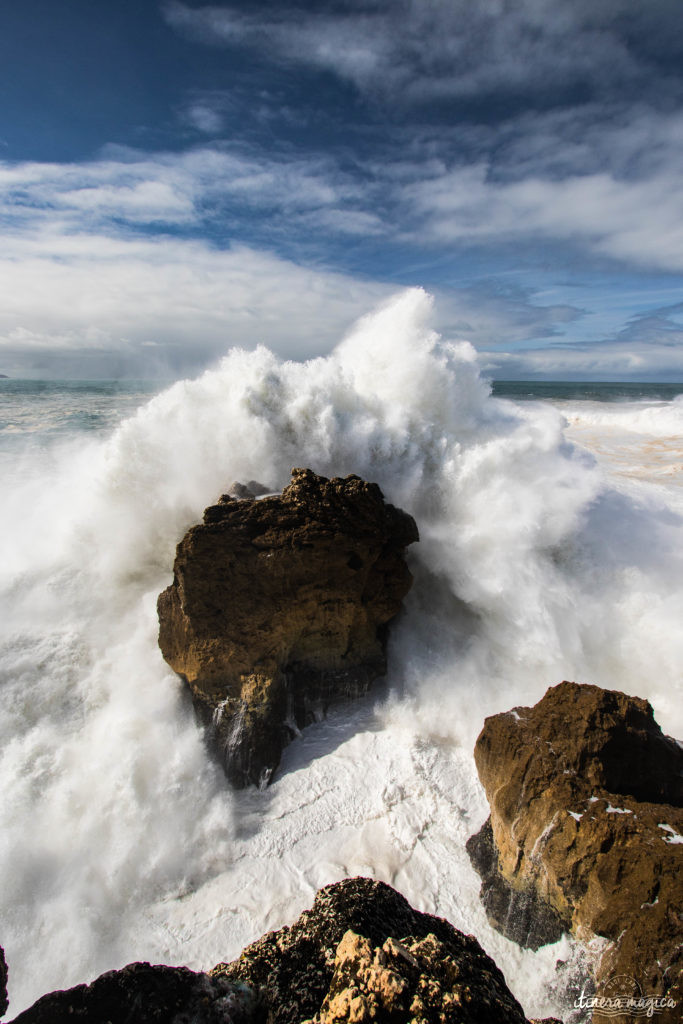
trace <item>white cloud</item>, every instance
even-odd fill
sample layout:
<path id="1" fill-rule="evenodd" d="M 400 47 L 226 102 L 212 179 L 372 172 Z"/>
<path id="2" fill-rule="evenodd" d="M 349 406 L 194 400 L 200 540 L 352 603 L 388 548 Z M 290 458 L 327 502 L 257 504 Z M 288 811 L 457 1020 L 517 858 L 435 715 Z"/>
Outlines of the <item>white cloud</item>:
<path id="1" fill-rule="evenodd" d="M 679 140 L 673 118 L 662 119 L 660 136 L 668 158 L 659 169 L 629 181 L 609 172 L 497 178 L 486 161 L 451 168 L 436 155 L 412 162 L 405 150 L 399 163 L 365 162 L 356 178 L 340 170 L 331 157 L 295 158 L 215 147 L 152 155 L 112 148 L 99 160 L 83 164 L 0 164 L 0 216 L 5 226 L 0 242 L 0 349 L 4 373 L 41 366 L 53 370 L 68 359 L 98 357 L 99 374 L 117 358 L 115 373 L 192 372 L 232 346 L 265 342 L 282 354 L 304 356 L 324 351 L 338 339 L 345 327 L 393 289 L 388 284 L 332 271 L 336 254 L 367 245 L 379 253 L 377 277 L 392 257 L 392 240 L 400 244 L 402 282 L 433 287 L 430 254 L 447 255 L 472 244 L 493 252 L 501 243 L 537 242 L 578 247 L 587 255 L 608 256 L 625 264 L 677 270 L 683 266 L 683 192 L 673 171 Z M 483 349 L 514 347 L 570 334 L 565 326 L 583 315 L 577 308 L 501 287 L 465 287 L 456 280 L 440 287 L 436 326 Z M 642 324 L 638 334 L 609 349 L 603 341 L 590 350 L 554 344 L 522 358 L 557 368 L 583 365 L 590 373 L 594 356 L 617 375 L 639 365 L 665 365 L 679 365 L 670 351 L 680 344 L 680 335 L 646 333 Z M 326 264 L 308 268 L 273 252 L 279 239 L 296 255 L 297 247 Z M 229 241 L 233 223 L 252 239 L 250 246 Z M 221 247 L 204 240 L 208 230 L 220 232 Z"/>
<path id="2" fill-rule="evenodd" d="M 322 158 L 283 159 L 265 154 L 250 155 L 213 148 L 202 148 L 179 153 L 162 153 L 152 156 L 128 150 L 112 150 L 116 158 L 77 164 L 0 164 L 0 204 L 24 216 L 41 209 L 72 211 L 79 215 L 86 208 L 96 211 L 105 219 L 111 216 L 139 220 L 139 214 L 148 209 L 150 222 L 160 217 L 171 221 L 186 219 L 197 202 L 221 196 L 249 197 L 255 203 L 307 208 L 334 203 L 353 195 L 351 183 L 334 182 L 334 167 Z"/>
<path id="3" fill-rule="evenodd" d="M 438 243 L 509 241 L 540 238 L 559 243 L 574 243 L 596 255 L 608 257 L 637 266 L 679 271 L 683 269 L 683 190 L 679 174 L 667 170 L 642 180 L 621 180 L 605 172 L 554 179 L 533 177 L 511 182 L 492 181 L 488 176 L 488 166 L 483 163 L 450 171 L 404 186 L 403 198 L 406 207 L 414 209 L 415 234 L 423 240 Z"/>
<path id="4" fill-rule="evenodd" d="M 190 105 L 184 112 L 184 117 L 188 124 L 204 134 L 211 135 L 218 135 L 222 130 L 224 126 L 224 119 L 221 113 L 213 107 L 205 103 L 197 102 Z"/>
<path id="5" fill-rule="evenodd" d="M 232 345 L 251 347 L 262 342 L 281 354 L 301 358 L 329 349 L 354 319 L 391 291 L 385 286 L 330 272 L 303 268 L 275 256 L 243 247 L 219 251 L 202 242 L 167 238 L 127 239 L 85 234 L 64 236 L 57 233 L 38 239 L 20 239 L 5 247 L 0 258 L 0 291 L 4 296 L 0 314 L 0 350 L 4 371 L 48 365 L 54 369 L 69 355 L 101 353 L 103 363 L 115 355 L 124 357 L 128 374 L 191 371 L 222 355 Z"/>
<path id="6" fill-rule="evenodd" d="M 620 345 L 609 343 L 587 346 L 556 346 L 505 353 L 481 353 L 480 360 L 484 372 L 499 379 L 519 379 L 539 377 L 561 379 L 581 378 L 591 380 L 607 379 L 618 380 L 628 379 L 645 380 L 652 378 L 683 380 L 683 346 L 675 351 L 671 347 L 651 344 L 644 345 L 636 343 Z"/>

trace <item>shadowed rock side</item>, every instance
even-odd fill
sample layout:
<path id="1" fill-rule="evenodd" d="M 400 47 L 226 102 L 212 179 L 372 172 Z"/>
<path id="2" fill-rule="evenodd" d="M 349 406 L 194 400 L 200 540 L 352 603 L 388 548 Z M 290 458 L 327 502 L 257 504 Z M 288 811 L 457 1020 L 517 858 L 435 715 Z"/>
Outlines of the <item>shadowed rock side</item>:
<path id="1" fill-rule="evenodd" d="M 378 486 L 354 476 L 329 480 L 304 469 L 294 469 L 291 484 L 280 495 L 238 500 L 226 495 L 205 511 L 203 524 L 191 528 L 177 548 L 173 584 L 159 596 L 160 645 L 164 658 L 189 684 L 198 711 L 219 744 L 227 774 L 236 785 L 266 782 L 279 762 L 282 748 L 303 726 L 324 715 L 329 705 L 365 694 L 374 678 L 386 673 L 386 630 L 413 581 L 404 559 L 404 549 L 419 538 L 414 519 L 385 502 Z"/>
<path id="2" fill-rule="evenodd" d="M 207 975 L 179 968 L 135 964 L 103 975 L 90 985 L 46 995 L 14 1020 L 13 1024 L 152 1024 L 303 1024 L 352 1024 L 527 1024 L 522 1009 L 507 988 L 503 975 L 473 937 L 464 935 L 442 919 L 414 911 L 401 895 L 381 882 L 352 877 L 318 891 L 312 909 L 303 913 L 292 926 L 270 933 L 246 948 L 236 962 L 219 964 Z"/>
<path id="3" fill-rule="evenodd" d="M 0 946 L 0 1018 L 4 1014 L 8 1006 L 7 993 L 7 967 L 3 949 Z"/>
<path id="4" fill-rule="evenodd" d="M 134 963 L 120 970 L 104 973 L 91 984 L 46 994 L 28 1009 L 17 1016 L 11 1024 L 131 1024 L 247 1024 L 255 1019 L 256 995 L 245 986 L 191 971 L 183 967 L 152 966 L 147 963 Z"/>
<path id="5" fill-rule="evenodd" d="M 678 1006 L 665 1008 L 658 1020 L 679 1020 L 683 997 L 681 989 L 683 891 L 681 885 L 683 818 L 683 751 L 678 743 L 662 734 L 648 702 L 596 687 L 566 682 L 550 689 L 538 704 L 488 718 L 475 746 L 475 760 L 492 812 L 482 831 L 467 844 L 471 855 L 483 878 L 482 896 L 492 923 L 515 941 L 534 947 L 558 937 L 562 927 L 584 940 L 600 935 L 610 940 L 597 967 L 596 996 L 613 991 L 617 975 L 635 980 L 645 994 L 667 998 Z"/>

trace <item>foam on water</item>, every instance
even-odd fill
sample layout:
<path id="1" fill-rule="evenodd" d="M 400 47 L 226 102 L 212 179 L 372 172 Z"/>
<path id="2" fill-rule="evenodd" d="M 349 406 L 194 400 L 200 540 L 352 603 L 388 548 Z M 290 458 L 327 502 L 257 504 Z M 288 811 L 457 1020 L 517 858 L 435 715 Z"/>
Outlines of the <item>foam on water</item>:
<path id="1" fill-rule="evenodd" d="M 104 969 L 142 958 L 204 967 L 237 954 L 246 941 L 294 919 L 320 885 L 356 872 L 388 880 L 420 908 L 436 912 L 479 937 L 530 1014 L 558 1012 L 572 982 L 554 970 L 558 958 L 573 965 L 578 953 L 568 941 L 531 953 L 508 943 L 487 926 L 463 844 L 488 813 L 470 755 L 485 715 L 538 699 L 549 685 L 568 677 L 649 697 L 666 732 L 681 735 L 682 595 L 681 519 L 662 488 L 631 493 L 609 486 L 605 470 L 564 438 L 562 415 L 548 405 L 518 406 L 490 397 L 470 345 L 444 343 L 429 329 L 430 299 L 413 289 L 362 321 L 331 355 L 302 364 L 281 362 L 267 350 L 231 351 L 218 367 L 192 382 L 180 382 L 144 405 L 106 440 L 77 440 L 26 459 L 0 515 L 5 550 L 0 565 L 4 610 L 0 659 L 2 942 L 9 958 L 12 1014 L 45 991 L 85 980 Z M 176 542 L 233 479 L 256 479 L 280 489 L 296 464 L 330 476 L 354 472 L 379 483 L 388 499 L 416 516 L 422 540 L 409 552 L 416 582 L 392 635 L 387 690 L 310 728 L 286 752 L 282 770 L 269 790 L 231 794 L 207 757 L 186 696 L 156 649 L 155 595 L 169 582 Z"/>
<path id="2" fill-rule="evenodd" d="M 557 406 L 566 418 L 568 423 L 567 436 L 577 443 L 586 447 L 615 474 L 618 482 L 629 481 L 661 484 L 670 490 L 666 500 L 673 501 L 679 511 L 683 512 L 683 396 L 679 396 L 669 403 L 644 401 L 611 405 L 595 402 L 557 402 Z"/>

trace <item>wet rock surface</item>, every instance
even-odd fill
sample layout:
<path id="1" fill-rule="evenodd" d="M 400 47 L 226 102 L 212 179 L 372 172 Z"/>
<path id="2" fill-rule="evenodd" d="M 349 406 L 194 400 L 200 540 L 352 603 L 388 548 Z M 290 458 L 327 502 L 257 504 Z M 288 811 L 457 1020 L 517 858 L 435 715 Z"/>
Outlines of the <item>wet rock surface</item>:
<path id="1" fill-rule="evenodd" d="M 267 782 L 279 761 L 283 746 L 306 725 L 325 714 L 330 705 L 362 696 L 375 678 L 385 674 L 387 625 L 397 614 L 412 581 L 404 556 L 405 548 L 419 538 L 411 516 L 386 503 L 378 486 L 354 476 L 329 480 L 305 469 L 294 469 L 291 484 L 279 496 L 249 497 L 263 486 L 251 480 L 239 500 L 227 494 L 205 511 L 203 524 L 192 527 L 177 547 L 173 584 L 159 596 L 160 646 L 165 660 L 189 683 L 195 706 L 214 737 L 230 779 L 237 785 Z"/>
<path id="2" fill-rule="evenodd" d="M 596 971 L 596 998 L 612 988 L 616 977 L 634 979 L 644 993 L 668 998 L 678 1006 L 666 1008 L 658 1020 L 680 1020 L 683 923 L 683 889 L 680 882 L 683 845 L 682 781 L 683 751 L 678 743 L 662 734 L 648 702 L 596 687 L 566 682 L 549 689 L 539 704 L 488 718 L 475 747 L 475 761 L 490 804 L 491 816 L 481 833 L 467 845 L 483 876 L 482 896 L 493 924 L 520 943 L 534 946 L 546 940 L 542 928 L 550 921 L 585 940 L 601 935 L 609 940 Z"/>
<path id="3" fill-rule="evenodd" d="M 534 888 L 516 889 L 501 873 L 489 817 L 480 830 L 467 841 L 466 847 L 471 860 L 482 881 L 480 895 L 490 922 L 505 936 L 525 948 L 537 949 L 546 944 L 557 942 L 570 927 L 570 922 L 556 911 L 553 906 L 539 899 Z"/>

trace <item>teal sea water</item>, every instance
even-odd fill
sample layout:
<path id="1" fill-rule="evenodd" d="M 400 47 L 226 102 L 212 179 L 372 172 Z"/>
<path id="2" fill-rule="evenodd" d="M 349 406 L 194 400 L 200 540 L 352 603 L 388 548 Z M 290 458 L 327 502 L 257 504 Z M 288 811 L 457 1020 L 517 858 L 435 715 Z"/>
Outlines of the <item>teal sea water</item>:
<path id="1" fill-rule="evenodd" d="M 65 437 L 82 432 L 95 432 L 113 428 L 139 405 L 165 386 L 166 382 L 150 381 L 94 380 L 41 380 L 0 378 L 0 433 L 6 444 L 12 436 L 34 434 L 36 442 Z"/>
<path id="2" fill-rule="evenodd" d="M 497 380 L 492 382 L 492 394 L 496 397 L 508 398 L 516 401 L 535 400 L 613 402 L 642 401 L 665 402 L 670 401 L 683 394 L 683 382 L 669 382 L 661 383 L 639 382 L 529 381 L 501 381 Z"/>

